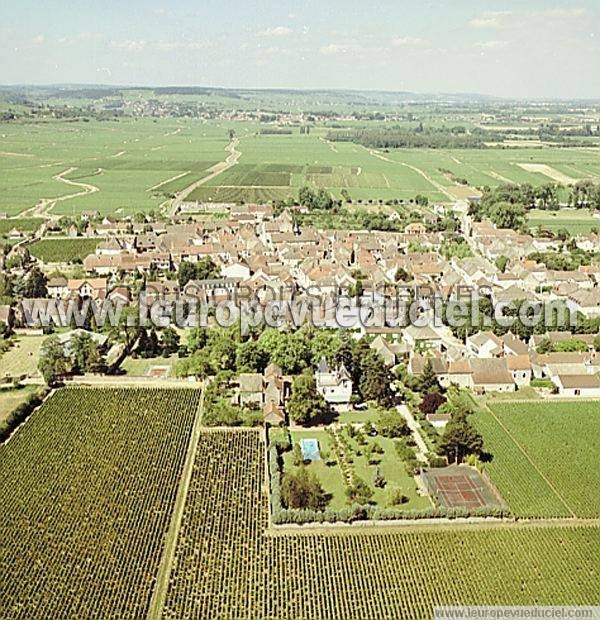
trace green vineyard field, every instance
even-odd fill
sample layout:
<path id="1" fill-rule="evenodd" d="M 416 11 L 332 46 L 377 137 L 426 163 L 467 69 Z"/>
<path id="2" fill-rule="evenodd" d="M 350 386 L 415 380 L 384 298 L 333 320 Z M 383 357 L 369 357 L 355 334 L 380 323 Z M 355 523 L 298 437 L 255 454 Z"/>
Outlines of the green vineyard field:
<path id="1" fill-rule="evenodd" d="M 484 437 L 486 450 L 492 454 L 492 461 L 485 466 L 499 490 L 516 516 L 539 517 L 575 516 L 587 518 L 600 518 L 600 496 L 597 492 L 600 469 L 597 458 L 600 451 L 600 402 L 577 402 L 531 403 L 499 403 L 490 405 L 490 410 L 478 412 L 475 420 Z"/>
<path id="2" fill-rule="evenodd" d="M 194 390 L 122 389 L 97 389 L 69 388 L 60 391 L 49 399 L 0 450 L 0 618 L 128 618 L 143 617 L 151 596 L 198 402 L 199 392 Z"/>
<path id="3" fill-rule="evenodd" d="M 49 238 L 36 241 L 28 246 L 31 255 L 41 260 L 46 263 L 67 263 L 79 260 L 81 261 L 90 254 L 94 253 L 99 241 L 98 239 L 79 238 L 67 239 L 53 239 Z"/>
<path id="4" fill-rule="evenodd" d="M 267 532 L 267 500 L 259 492 L 264 475 L 263 444 L 259 431 L 209 431 L 201 437 L 190 493 L 184 515 L 164 614 L 165 618 L 245 617 L 298 619 L 431 618 L 434 605 L 475 603 L 484 604 L 588 604 L 600 602 L 600 527 L 519 527 L 464 531 L 448 529 L 427 532 L 385 528 L 378 530 L 358 526 L 352 530 L 287 531 Z"/>
<path id="5" fill-rule="evenodd" d="M 200 434 L 180 526 L 176 533 L 173 561 L 167 569 L 165 595 L 160 606 L 163 618 L 261 618 L 324 620 L 431 618 L 433 606 L 445 604 L 600 604 L 600 527 L 593 523 L 545 523 L 496 525 L 343 527 L 269 529 L 263 431 L 252 429 L 203 429 Z M 195 412 L 199 403 L 199 390 L 66 388 L 56 393 L 0 450 L 0 571 L 0 618 L 147 618 L 164 551 Z"/>

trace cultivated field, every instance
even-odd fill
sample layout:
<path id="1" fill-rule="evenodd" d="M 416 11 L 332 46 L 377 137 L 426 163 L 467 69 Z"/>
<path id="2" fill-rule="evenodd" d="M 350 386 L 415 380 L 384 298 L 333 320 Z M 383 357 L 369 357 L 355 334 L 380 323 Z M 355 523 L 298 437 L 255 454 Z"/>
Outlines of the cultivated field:
<path id="1" fill-rule="evenodd" d="M 418 527 L 289 529 L 269 530 L 263 435 L 258 429 L 201 430 L 173 561 L 164 577 L 165 595 L 158 606 L 162 618 L 267 618 L 294 619 L 431 618 L 432 606 L 444 604 L 600 604 L 600 528 L 594 525 L 483 526 L 453 529 Z M 5 544 L 0 549 L 0 615 L 4 618 L 59 617 L 146 617 L 157 577 L 198 398 L 196 390 L 98 389 L 65 389 L 50 399 L 0 451 L 1 536 Z"/>
<path id="2" fill-rule="evenodd" d="M 158 207 L 165 198 L 162 192 L 181 189 L 202 176 L 205 170 L 225 157 L 224 149 L 228 142 L 227 129 L 218 123 L 205 124 L 200 121 L 166 119 L 154 121 L 149 119 L 129 120 L 117 122 L 53 122 L 34 124 L 0 124 L 0 211 L 16 214 L 28 210 L 33 214 L 48 212 L 57 215 L 73 215 L 85 210 L 97 210 L 102 214 L 129 214 Z M 155 186 L 185 172 L 185 176 L 153 190 Z M 98 191 L 84 191 L 78 184 L 92 185 Z"/>
<path id="3" fill-rule="evenodd" d="M 600 469 L 597 458 L 600 451 L 600 402 L 577 402 L 535 403 L 496 403 L 476 414 L 475 420 L 485 439 L 485 449 L 493 455 L 493 460 L 486 466 L 493 480 L 515 515 L 522 516 L 543 517 L 574 516 L 591 518 L 600 516 L 600 496 L 597 492 Z"/>
<path id="4" fill-rule="evenodd" d="M 469 149 L 370 149 L 351 143 L 326 141 L 328 127 L 318 125 L 308 134 L 300 134 L 297 126 L 291 134 L 270 135 L 259 132 L 267 126 L 258 123 L 183 119 L 123 119 L 109 122 L 50 122 L 34 124 L 0 124 L 0 210 L 10 214 L 45 215 L 74 215 L 84 210 L 97 210 L 102 214 L 125 215 L 158 208 L 169 197 L 210 175 L 209 169 L 228 156 L 229 131 L 234 130 L 238 140 L 239 162 L 211 178 L 191 192 L 187 200 L 242 201 L 252 202 L 296 197 L 300 186 L 307 184 L 328 189 L 337 197 L 345 189 L 354 201 L 399 199 L 410 200 L 420 193 L 435 201 L 451 201 L 473 195 L 473 187 L 526 182 L 536 185 L 563 180 L 600 179 L 598 151 L 586 148 L 541 147 Z"/>
<path id="5" fill-rule="evenodd" d="M 21 232 L 34 232 L 43 222 L 43 218 L 15 218 L 13 219 L 0 219 L 0 238 L 7 238 L 12 230 L 15 229 Z"/>
<path id="6" fill-rule="evenodd" d="M 288 619 L 431 618 L 433 605 L 466 603 L 497 604 L 589 603 L 600 601 L 600 585 L 594 577 L 600 569 L 600 527 L 507 528 L 466 531 L 412 531 L 408 528 L 375 530 L 366 527 L 347 530 L 266 531 L 267 501 L 261 489 L 264 473 L 264 450 L 259 432 L 250 430 L 204 432 L 201 438 L 166 601 L 164 618 L 221 617 L 262 617 Z"/>
<path id="7" fill-rule="evenodd" d="M 85 257 L 94 252 L 99 242 L 98 239 L 79 238 L 59 239 L 46 238 L 36 241 L 28 246 L 31 255 L 41 260 L 45 263 L 67 263 L 75 261 L 82 261 Z"/>
<path id="8" fill-rule="evenodd" d="M 199 392 L 194 390 L 122 389 L 91 389 L 72 388 L 61 390 L 47 401 L 0 449 L 0 563 L 0 618 L 68 617 L 139 618 L 144 617 L 153 588 L 198 402 Z"/>
<path id="9" fill-rule="evenodd" d="M 473 195 L 472 187 L 495 186 L 506 183 L 529 183 L 539 185 L 555 181 L 552 175 L 572 175 L 575 180 L 586 178 L 600 179 L 600 169 L 597 154 L 588 150 L 547 148 L 437 150 L 433 149 L 370 149 L 350 143 L 324 141 L 325 130 L 317 128 L 310 135 L 259 135 L 242 132 L 238 148 L 242 153 L 238 165 L 196 190 L 189 199 L 221 201 L 266 200 L 295 196 L 299 187 L 306 183 L 331 190 L 337 197 L 344 188 L 354 200 L 400 199 L 409 200 L 421 193 L 434 201 L 451 201 Z M 468 186 L 458 183 L 453 179 L 466 179 Z M 522 166 L 534 166 L 528 170 Z"/>
<path id="10" fill-rule="evenodd" d="M 536 228 L 541 225 L 544 228 L 555 232 L 560 229 L 566 229 L 571 235 L 584 234 L 589 232 L 594 228 L 600 229 L 600 218 L 593 217 L 587 209 L 563 209 L 559 211 L 549 211 L 533 210 L 529 212 L 528 220 L 531 227 Z"/>

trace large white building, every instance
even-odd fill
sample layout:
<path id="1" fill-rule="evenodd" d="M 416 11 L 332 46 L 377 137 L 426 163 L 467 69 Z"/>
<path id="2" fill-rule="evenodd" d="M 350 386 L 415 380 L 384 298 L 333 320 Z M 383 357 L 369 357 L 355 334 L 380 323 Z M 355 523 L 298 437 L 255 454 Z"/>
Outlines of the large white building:
<path id="1" fill-rule="evenodd" d="M 324 356 L 320 362 L 317 371 L 315 375 L 317 390 L 325 399 L 330 404 L 336 406 L 341 406 L 348 405 L 350 401 L 352 393 L 352 381 L 350 376 L 343 363 L 335 369 L 330 368 Z"/>

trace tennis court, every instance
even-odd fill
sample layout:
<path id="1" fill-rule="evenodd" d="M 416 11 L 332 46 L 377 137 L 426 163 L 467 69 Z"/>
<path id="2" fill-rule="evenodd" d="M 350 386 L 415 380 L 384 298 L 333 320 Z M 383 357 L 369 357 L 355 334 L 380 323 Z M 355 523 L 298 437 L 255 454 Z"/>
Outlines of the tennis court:
<path id="1" fill-rule="evenodd" d="M 488 481 L 474 468 L 462 465 L 436 469 L 431 469 L 422 473 L 422 477 L 429 492 L 433 499 L 441 506 L 449 508 L 460 507 L 471 509 L 487 507 L 503 507 L 503 503 L 498 494 Z"/>

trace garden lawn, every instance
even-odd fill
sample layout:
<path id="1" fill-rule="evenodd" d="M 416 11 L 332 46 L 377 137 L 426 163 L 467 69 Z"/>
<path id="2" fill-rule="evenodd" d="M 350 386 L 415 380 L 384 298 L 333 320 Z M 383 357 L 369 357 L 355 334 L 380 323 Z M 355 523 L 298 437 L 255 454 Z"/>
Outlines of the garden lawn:
<path id="1" fill-rule="evenodd" d="M 384 438 L 379 435 L 375 437 L 369 437 L 368 442 L 372 444 L 376 442 L 384 449 L 384 453 L 376 457 L 381 459 L 379 466 L 381 474 L 386 481 L 385 488 L 376 488 L 373 484 L 377 466 L 368 464 L 366 456 L 362 455 L 358 456 L 355 452 L 364 450 L 365 446 L 360 447 L 354 439 L 350 440 L 352 451 L 351 457 L 353 461 L 350 466 L 354 469 L 355 475 L 365 481 L 374 492 L 371 502 L 383 507 L 390 507 L 389 498 L 392 489 L 399 489 L 410 501 L 400 506 L 408 510 L 416 510 L 430 508 L 431 504 L 428 498 L 419 496 L 414 478 L 407 473 L 403 462 L 398 456 L 395 449 L 395 440 Z M 338 464 L 327 466 L 323 459 L 306 465 L 317 476 L 326 492 L 332 496 L 328 506 L 336 510 L 347 505 L 346 494 L 346 487 L 342 473 Z M 304 438 L 314 438 L 318 440 L 320 451 L 328 450 L 333 461 L 333 452 L 330 436 L 323 430 L 303 429 L 290 432 L 294 445 Z M 284 454 L 284 472 L 294 468 L 293 464 L 293 455 L 291 451 Z"/>
<path id="2" fill-rule="evenodd" d="M 331 496 L 328 506 L 334 509 L 338 509 L 346 506 L 345 486 L 342 474 L 339 465 L 327 466 L 321 457 L 321 460 L 313 462 L 307 466 L 309 471 L 315 474 L 319 480 L 325 492 Z M 333 459 L 333 451 L 330 436 L 323 430 L 319 429 L 317 430 L 307 429 L 303 430 L 292 431 L 291 436 L 294 445 L 304 438 L 314 438 L 318 440 L 320 453 L 327 449 Z M 294 471 L 296 468 L 293 464 L 293 451 L 289 451 L 284 454 L 284 472 Z"/>
<path id="3" fill-rule="evenodd" d="M 38 376 L 39 374 L 37 367 L 39 359 L 40 347 L 47 336 L 23 336 L 18 338 L 13 347 L 0 357 L 1 376 L 9 376 L 13 377 L 23 375 Z"/>
<path id="4" fill-rule="evenodd" d="M 148 376 L 152 368 L 155 367 L 168 368 L 167 376 L 169 376 L 171 372 L 171 368 L 174 362 L 179 358 L 175 355 L 166 358 L 161 356 L 152 358 L 137 358 L 127 357 L 121 365 L 121 369 L 125 371 L 127 375 L 134 376 Z"/>
<path id="5" fill-rule="evenodd" d="M 18 406 L 27 400 L 28 396 L 36 391 L 36 386 L 25 386 L 25 387 L 14 389 L 4 389 L 0 390 L 0 424 L 2 424 L 13 410 Z"/>

